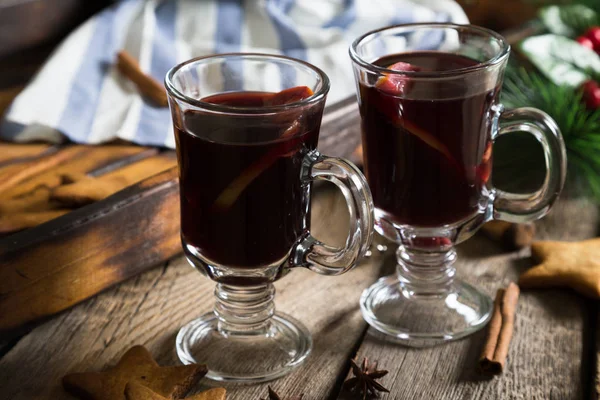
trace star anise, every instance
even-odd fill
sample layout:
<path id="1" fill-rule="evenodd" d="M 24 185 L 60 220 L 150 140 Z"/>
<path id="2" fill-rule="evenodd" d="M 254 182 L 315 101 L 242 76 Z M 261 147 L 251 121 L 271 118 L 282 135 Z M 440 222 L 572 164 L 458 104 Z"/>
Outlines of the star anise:
<path id="1" fill-rule="evenodd" d="M 343 388 L 351 392 L 358 392 L 362 394 L 362 399 L 364 400 L 371 396 L 375 398 L 378 394 L 377 391 L 389 393 L 389 390 L 387 389 L 378 382 L 376 380 L 388 374 L 388 370 L 377 370 L 377 362 L 369 364 L 368 359 L 365 357 L 360 368 L 353 359 L 350 359 L 352 371 L 354 376 L 343 383 Z"/>
<path id="2" fill-rule="evenodd" d="M 269 385 L 268 387 L 268 393 L 269 395 L 267 400 L 283 400 Z M 303 394 L 302 394 L 298 396 L 294 396 L 288 399 L 289 400 L 302 400 L 303 396 Z M 260 400 L 266 400 L 264 399 L 260 398 L 262 399 Z"/>

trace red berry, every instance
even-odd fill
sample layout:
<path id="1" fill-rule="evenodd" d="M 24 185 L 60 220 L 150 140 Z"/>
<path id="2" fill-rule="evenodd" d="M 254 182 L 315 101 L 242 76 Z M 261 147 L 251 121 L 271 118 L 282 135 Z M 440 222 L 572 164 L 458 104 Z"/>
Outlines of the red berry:
<path id="1" fill-rule="evenodd" d="M 591 40 L 593 47 L 596 52 L 600 51 L 600 27 L 596 26 L 589 29 L 585 32 L 584 36 Z"/>
<path id="2" fill-rule="evenodd" d="M 480 181 L 482 185 L 486 185 L 488 183 L 491 173 L 492 168 L 490 162 L 486 162 L 482 163 L 476 167 L 476 175 L 477 177 Z"/>
<path id="3" fill-rule="evenodd" d="M 576 40 L 579 44 L 592 50 L 594 50 L 594 44 L 592 40 L 586 36 L 581 36 L 576 39 Z"/>
<path id="4" fill-rule="evenodd" d="M 423 248 L 434 248 L 447 247 L 453 245 L 450 239 L 446 237 L 416 237 L 412 239 L 412 245 L 417 246 Z"/>
<path id="5" fill-rule="evenodd" d="M 588 109 L 593 110 L 600 108 L 600 88 L 597 82 L 592 80 L 588 80 L 582 84 L 581 89 L 583 93 L 583 100 L 586 105 Z"/>

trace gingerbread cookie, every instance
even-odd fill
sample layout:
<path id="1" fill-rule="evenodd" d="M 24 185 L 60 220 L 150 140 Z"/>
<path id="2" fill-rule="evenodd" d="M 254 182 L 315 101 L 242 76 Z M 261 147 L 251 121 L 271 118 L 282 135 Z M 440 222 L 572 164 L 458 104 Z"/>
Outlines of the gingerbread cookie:
<path id="1" fill-rule="evenodd" d="M 125 396 L 126 400 L 168 400 L 162 396 L 152 391 L 147 387 L 137 383 L 131 382 L 126 385 L 125 392 Z M 223 388 L 214 388 L 186 398 L 185 400 L 225 400 L 226 396 L 226 390 Z"/>
<path id="2" fill-rule="evenodd" d="M 600 298 L 600 238 L 577 242 L 538 241 L 532 244 L 532 256 L 541 263 L 523 273 L 519 279 L 519 285 L 523 288 L 556 287 L 569 287 L 587 296 L 594 298 Z"/>
<path id="3" fill-rule="evenodd" d="M 167 399 L 181 399 L 207 372 L 206 365 L 192 365 L 164 367 L 159 366 L 148 351 L 142 346 L 135 346 L 125 353 L 116 366 L 109 368 L 105 371 L 101 372 L 76 373 L 68 375 L 63 378 L 63 385 L 66 391 L 83 400 L 125 400 L 124 391 L 128 382 L 135 382 L 144 385 Z"/>

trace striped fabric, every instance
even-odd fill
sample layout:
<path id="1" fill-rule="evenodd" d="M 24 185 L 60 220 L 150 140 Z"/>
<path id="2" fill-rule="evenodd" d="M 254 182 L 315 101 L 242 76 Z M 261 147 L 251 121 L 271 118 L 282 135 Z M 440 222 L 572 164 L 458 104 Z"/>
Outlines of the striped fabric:
<path id="1" fill-rule="evenodd" d="M 114 61 L 117 51 L 124 48 L 137 59 L 142 69 L 161 81 L 170 67 L 189 58 L 221 52 L 253 51 L 282 54 L 307 61 L 323 69 L 331 79 L 332 88 L 328 101 L 328 105 L 354 94 L 354 83 L 347 49 L 352 40 L 364 32 L 388 25 L 421 21 L 450 21 L 467 24 L 467 19 L 461 8 L 452 0 L 136 0 L 123 0 L 85 22 L 64 41 L 25 90 L 16 98 L 5 117 L 0 134 L 3 139 L 19 141 L 40 140 L 57 141 L 63 134 L 76 143 L 99 143 L 119 138 L 145 145 L 174 147 L 169 111 L 152 105 L 139 96 L 135 88 L 115 70 Z"/>

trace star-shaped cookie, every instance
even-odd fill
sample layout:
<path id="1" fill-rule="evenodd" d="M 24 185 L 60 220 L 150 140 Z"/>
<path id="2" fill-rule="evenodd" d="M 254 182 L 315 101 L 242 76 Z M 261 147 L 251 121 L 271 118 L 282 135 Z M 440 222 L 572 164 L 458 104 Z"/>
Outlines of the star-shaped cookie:
<path id="1" fill-rule="evenodd" d="M 66 391 L 83 400 L 125 400 L 124 392 L 127 382 L 137 382 L 148 387 L 153 391 L 169 399 L 181 399 L 207 372 L 206 365 L 189 365 L 162 367 L 155 362 L 148 350 L 141 346 L 135 346 L 126 352 L 116 365 L 102 372 L 96 372 L 76 373 L 68 375 L 63 378 L 63 385 Z"/>
<path id="2" fill-rule="evenodd" d="M 600 298 L 600 237 L 589 240 L 574 242 L 539 241 L 532 244 L 532 256 L 542 264 L 533 267 L 522 274 L 519 279 L 519 285 L 523 288 L 556 287 L 569 287 L 589 297 Z"/>
<path id="3" fill-rule="evenodd" d="M 137 383 L 131 382 L 126 385 L 125 392 L 125 396 L 126 400 L 168 400 L 162 396 L 154 392 L 147 387 Z M 223 388 L 213 388 L 190 397 L 186 397 L 185 400 L 225 400 L 226 396 L 226 390 Z"/>

